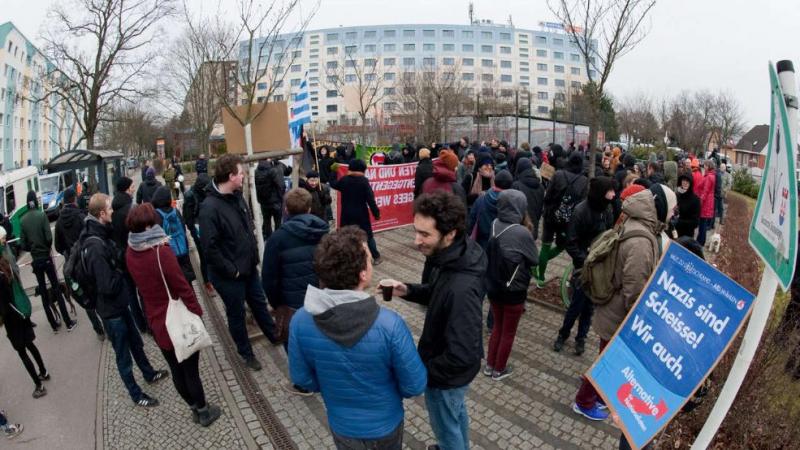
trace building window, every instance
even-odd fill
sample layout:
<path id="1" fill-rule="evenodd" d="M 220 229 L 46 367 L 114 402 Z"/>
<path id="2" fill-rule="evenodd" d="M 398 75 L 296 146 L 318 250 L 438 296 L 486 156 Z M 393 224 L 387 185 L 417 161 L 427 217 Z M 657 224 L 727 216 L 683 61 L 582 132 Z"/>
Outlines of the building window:
<path id="1" fill-rule="evenodd" d="M 423 30 L 423 37 L 435 37 L 435 30 Z"/>
<path id="2" fill-rule="evenodd" d="M 330 75 L 326 77 L 326 81 L 329 83 L 334 83 L 338 81 L 338 77 L 334 75 Z"/>
<path id="3" fill-rule="evenodd" d="M 547 71 L 548 69 L 548 68 L 547 64 L 542 63 L 538 63 L 537 66 L 537 70 L 542 71 Z"/>
<path id="4" fill-rule="evenodd" d="M 474 50 L 474 45 L 472 44 L 462 44 L 462 51 L 465 52 L 473 52 Z"/>
<path id="5" fill-rule="evenodd" d="M 414 66 L 415 64 L 415 58 L 403 58 L 403 65 L 406 66 Z"/>
<path id="6" fill-rule="evenodd" d="M 365 75 L 365 81 L 375 81 L 376 79 L 376 74 L 374 73 L 369 73 Z"/>
<path id="7" fill-rule="evenodd" d="M 580 68 L 576 67 L 572 67 L 571 70 L 571 75 L 575 75 L 579 76 L 580 74 Z"/>
<path id="8" fill-rule="evenodd" d="M 357 38 L 357 32 L 347 32 L 345 35 L 345 39 L 350 40 L 356 40 Z"/>
<path id="9" fill-rule="evenodd" d="M 279 88 L 283 87 L 283 80 L 278 80 L 273 83 L 274 88 Z"/>
<path id="10" fill-rule="evenodd" d="M 404 72 L 403 76 L 404 80 L 408 81 L 410 80 L 414 80 L 415 76 L 415 73 L 413 72 Z"/>
<path id="11" fill-rule="evenodd" d="M 338 33 L 328 33 L 326 36 L 326 40 L 331 42 L 338 41 Z"/>
<path id="12" fill-rule="evenodd" d="M 338 111 L 338 109 L 337 105 L 327 105 L 326 108 L 326 112 L 330 113 L 333 112 L 335 112 L 334 113 Z"/>
<path id="13" fill-rule="evenodd" d="M 563 38 L 554 38 L 553 41 L 553 45 L 558 46 L 562 46 L 564 45 L 564 41 Z"/>
<path id="14" fill-rule="evenodd" d="M 455 58 L 450 57 L 447 57 L 443 58 L 443 65 L 448 66 L 453 66 L 455 63 Z"/>
<path id="15" fill-rule="evenodd" d="M 369 59 L 365 59 L 364 62 L 365 67 L 375 67 L 377 63 L 377 59 L 373 58 L 367 58 Z"/>
<path id="16" fill-rule="evenodd" d="M 371 30 L 369 31 L 365 31 L 364 34 L 364 38 L 367 39 L 372 39 L 376 38 L 376 32 L 375 30 Z"/>
<path id="17" fill-rule="evenodd" d="M 490 31 L 482 31 L 481 34 L 481 38 L 485 40 L 489 40 L 493 39 L 493 33 Z"/>
<path id="18" fill-rule="evenodd" d="M 358 46 L 356 45 L 345 46 L 345 54 L 348 55 L 356 54 Z"/>
<path id="19" fill-rule="evenodd" d="M 416 35 L 415 30 L 403 30 L 403 37 L 415 37 Z"/>
<path id="20" fill-rule="evenodd" d="M 435 51 L 435 44 L 423 44 L 423 51 Z"/>
<path id="21" fill-rule="evenodd" d="M 345 77 L 345 83 L 353 83 L 357 81 L 357 78 L 355 74 L 346 74 Z"/>
<path id="22" fill-rule="evenodd" d="M 512 67 L 512 62 L 507 60 L 502 60 L 500 63 L 500 67 L 506 69 L 511 69 Z"/>
<path id="23" fill-rule="evenodd" d="M 328 48 L 327 49 L 327 54 L 330 55 L 337 55 L 338 53 L 338 47 L 330 47 Z"/>
<path id="24" fill-rule="evenodd" d="M 589 70 L 588 72 L 590 79 L 594 79 L 596 76 L 596 74 L 595 70 Z"/>
<path id="25" fill-rule="evenodd" d="M 579 54 L 571 54 L 570 56 L 570 60 L 573 62 L 580 62 L 581 59 Z"/>
<path id="26" fill-rule="evenodd" d="M 536 56 L 539 57 L 546 58 L 547 56 L 547 50 L 539 49 L 537 49 L 536 52 Z"/>
<path id="27" fill-rule="evenodd" d="M 555 82 L 555 86 L 558 87 L 565 87 L 565 80 L 561 79 L 556 79 Z"/>
<path id="28" fill-rule="evenodd" d="M 462 65 L 465 66 L 474 66 L 474 59 L 472 58 L 463 58 L 462 61 Z"/>
<path id="29" fill-rule="evenodd" d="M 564 53 L 562 52 L 554 52 L 553 54 L 553 58 L 557 60 L 563 60 L 564 58 Z"/>
<path id="30" fill-rule="evenodd" d="M 545 86 L 548 85 L 548 79 L 544 77 L 540 77 L 538 78 L 537 79 L 537 84 Z"/>
<path id="31" fill-rule="evenodd" d="M 493 89 L 489 87 L 485 87 L 481 89 L 481 91 L 482 95 L 487 96 L 493 96 Z"/>
<path id="32" fill-rule="evenodd" d="M 481 47 L 481 51 L 484 53 L 492 53 L 493 51 L 493 46 L 491 45 L 482 45 Z"/>
<path id="33" fill-rule="evenodd" d="M 493 80 L 493 74 L 487 74 L 485 73 L 481 75 L 481 80 L 485 82 L 492 82 Z"/>
<path id="34" fill-rule="evenodd" d="M 338 62 L 336 61 L 328 61 L 326 64 L 326 68 L 329 69 L 337 69 L 338 67 Z"/>
<path id="35" fill-rule="evenodd" d="M 564 66 L 562 65 L 554 65 L 554 72 L 557 73 L 564 73 Z"/>
<path id="36" fill-rule="evenodd" d="M 465 72 L 466 73 L 462 73 L 462 80 L 467 81 L 473 81 L 474 79 L 474 74 Z"/>
<path id="37" fill-rule="evenodd" d="M 384 66 L 394 66 L 396 63 L 396 58 L 384 58 L 383 61 Z"/>
<path id="38" fill-rule="evenodd" d="M 389 81 L 394 81 L 395 79 L 395 73 L 391 72 L 384 74 L 384 80 Z"/>
<path id="39" fill-rule="evenodd" d="M 302 68 L 301 65 L 297 64 L 291 66 L 291 72 L 301 72 Z"/>
<path id="40" fill-rule="evenodd" d="M 500 49 L 500 53 L 503 54 L 511 54 L 511 47 L 507 46 L 501 46 Z"/>
<path id="41" fill-rule="evenodd" d="M 397 104 L 394 102 L 384 102 L 383 106 L 385 111 L 393 111 L 397 109 Z"/>
<path id="42" fill-rule="evenodd" d="M 395 38 L 396 36 L 396 30 L 384 30 L 383 32 L 383 36 L 386 38 Z"/>
<path id="43" fill-rule="evenodd" d="M 334 98 L 338 97 L 338 91 L 336 90 L 327 90 L 326 93 L 326 97 L 329 98 Z"/>
<path id="44" fill-rule="evenodd" d="M 267 89 L 267 83 L 263 82 L 259 82 L 258 84 L 257 82 L 257 89 L 259 90 L 263 90 Z M 2 117 L 1 113 L 0 116 L 1 117 Z"/>
<path id="45" fill-rule="evenodd" d="M 554 99 L 557 101 L 565 101 L 566 99 L 566 97 L 564 93 L 557 93 L 554 95 Z"/>
<path id="46" fill-rule="evenodd" d="M 511 40 L 511 35 L 510 33 L 502 32 L 500 34 L 500 39 L 503 40 Z"/>
<path id="47" fill-rule="evenodd" d="M 445 38 L 453 38 L 455 37 L 455 33 L 454 30 L 442 30 L 442 36 Z"/>
<path id="48" fill-rule="evenodd" d="M 469 39 L 474 38 L 474 34 L 473 31 L 467 30 L 462 30 L 461 34 L 462 38 L 467 38 Z"/>
<path id="49" fill-rule="evenodd" d="M 403 50 L 406 51 L 415 51 L 415 44 L 411 43 L 413 44 L 404 44 L 403 46 Z"/>
<path id="50" fill-rule="evenodd" d="M 395 95 L 396 91 L 394 87 L 385 87 L 383 91 L 384 95 Z"/>
<path id="51" fill-rule="evenodd" d="M 384 44 L 383 46 L 383 50 L 387 52 L 392 52 L 396 51 L 396 44 Z"/>
<path id="52" fill-rule="evenodd" d="M 284 100 L 284 96 L 282 95 L 273 95 L 272 97 L 274 102 L 280 102 Z M 246 102 L 245 100 L 243 104 L 246 104 Z"/>
<path id="53" fill-rule="evenodd" d="M 548 114 L 549 112 L 549 108 L 546 106 L 538 106 L 537 109 L 537 113 L 542 114 Z"/>
<path id="54" fill-rule="evenodd" d="M 455 44 L 443 44 L 442 49 L 443 47 L 443 51 L 450 52 L 455 51 Z"/>
<path id="55" fill-rule="evenodd" d="M 368 44 L 364 45 L 364 51 L 367 52 L 374 53 L 376 50 L 376 45 L 374 44 Z"/>
<path id="56" fill-rule="evenodd" d="M 577 81 L 572 81 L 571 83 L 571 87 L 574 89 L 580 89 L 581 87 L 581 83 Z"/>
<path id="57" fill-rule="evenodd" d="M 501 77 L 501 82 L 505 82 L 508 83 L 512 82 L 512 75 L 508 74 L 502 74 Z"/>
<path id="58" fill-rule="evenodd" d="M 351 59 L 349 59 L 345 61 L 345 67 L 348 68 L 355 68 L 356 66 L 356 61 Z"/>
<path id="59" fill-rule="evenodd" d="M 535 39 L 535 43 L 538 45 L 547 45 L 547 38 L 544 36 L 536 36 Z"/>
<path id="60" fill-rule="evenodd" d="M 296 87 L 300 85 L 301 81 L 301 79 L 292 79 L 290 82 L 290 86 L 292 87 Z"/>
<path id="61" fill-rule="evenodd" d="M 538 92 L 537 93 L 537 99 L 540 100 L 548 100 L 548 92 L 544 91 L 540 91 Z"/>
<path id="62" fill-rule="evenodd" d="M 435 66 L 436 60 L 435 58 L 429 57 L 425 57 L 427 58 L 423 58 L 423 66 Z"/>
<path id="63" fill-rule="evenodd" d="M 482 59 L 481 62 L 481 66 L 484 67 L 493 67 L 494 65 L 494 61 L 490 59 Z"/>

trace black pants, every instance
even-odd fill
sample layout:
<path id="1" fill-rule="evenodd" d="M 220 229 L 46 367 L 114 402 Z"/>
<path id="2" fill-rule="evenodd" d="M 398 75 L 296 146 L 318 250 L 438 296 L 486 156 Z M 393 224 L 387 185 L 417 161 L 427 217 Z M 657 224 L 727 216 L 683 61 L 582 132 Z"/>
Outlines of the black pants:
<path id="1" fill-rule="evenodd" d="M 38 375 L 38 373 L 46 373 L 46 371 L 42 358 L 38 349 L 33 342 L 20 349 L 16 349 L 26 369 L 34 383 L 37 387 L 41 385 Z M 37 373 L 33 363 L 26 352 L 30 352 L 39 368 L 39 372 Z"/>
<path id="2" fill-rule="evenodd" d="M 282 210 L 281 206 L 261 206 L 263 223 L 262 226 L 262 232 L 265 242 L 270 237 L 273 232 L 273 219 L 274 221 L 274 230 L 277 230 L 280 226 L 282 222 Z"/>
<path id="3" fill-rule="evenodd" d="M 194 353 L 190 357 L 179 363 L 176 358 L 174 350 L 167 351 L 162 349 L 161 352 L 169 365 L 171 374 L 171 378 L 178 393 L 189 406 L 193 406 L 197 408 L 204 408 L 206 405 L 206 400 L 202 383 L 199 372 L 199 351 Z"/>
<path id="4" fill-rule="evenodd" d="M 566 312 L 561 329 L 559 331 L 559 337 L 566 341 L 569 337 L 572 328 L 576 320 L 578 320 L 578 329 L 575 341 L 584 343 L 590 328 L 593 311 L 593 303 L 586 295 L 579 286 L 579 280 L 574 277 L 572 278 L 573 293 L 570 304 Z"/>
<path id="5" fill-rule="evenodd" d="M 94 308 L 86 308 L 85 310 L 88 317 L 92 325 L 93 329 L 97 335 L 104 335 L 104 330 L 102 324 L 102 322 Z"/>
<path id="6" fill-rule="evenodd" d="M 136 325 L 136 326 L 140 332 L 145 333 L 149 330 L 143 309 L 139 296 L 138 290 L 135 288 L 135 284 L 129 272 L 125 271 L 125 276 L 126 282 L 122 288 L 128 290 L 129 306 L 130 311 Z"/>
<path id="7" fill-rule="evenodd" d="M 64 324 L 69 325 L 72 321 L 69 315 L 63 295 L 61 294 L 60 285 L 52 259 L 50 256 L 43 258 L 38 258 L 33 260 L 31 265 L 36 278 L 45 313 L 48 321 L 53 330 L 57 329 L 59 324 L 50 307 L 54 300 L 57 302 Z M 48 290 L 45 276 L 49 279 L 52 289 L 52 296 L 50 290 Z M 55 299 L 51 298 L 54 294 Z"/>
<path id="8" fill-rule="evenodd" d="M 337 450 L 371 450 L 375 449 L 386 450 L 398 450 L 402 449 L 402 445 L 404 433 L 404 425 L 402 421 L 390 434 L 384 437 L 375 439 L 360 439 L 341 436 L 332 431 L 332 436 Z"/>
<path id="9" fill-rule="evenodd" d="M 207 263 L 200 239 L 195 228 L 191 226 L 190 233 L 196 249 L 200 260 L 201 272 L 202 277 L 204 282 L 209 282 L 208 275 L 207 267 Z"/>

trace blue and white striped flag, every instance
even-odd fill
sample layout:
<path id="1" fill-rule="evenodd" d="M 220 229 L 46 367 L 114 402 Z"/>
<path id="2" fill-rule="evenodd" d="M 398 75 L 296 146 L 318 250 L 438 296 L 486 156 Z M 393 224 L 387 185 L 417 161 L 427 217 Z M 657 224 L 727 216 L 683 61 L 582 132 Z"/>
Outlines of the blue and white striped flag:
<path id="1" fill-rule="evenodd" d="M 303 124 L 311 122 L 312 116 L 310 106 L 307 73 L 300 84 L 299 89 L 296 93 L 295 99 L 291 107 L 290 112 L 289 124 L 291 139 L 291 147 L 299 146 L 299 141 L 302 135 Z"/>

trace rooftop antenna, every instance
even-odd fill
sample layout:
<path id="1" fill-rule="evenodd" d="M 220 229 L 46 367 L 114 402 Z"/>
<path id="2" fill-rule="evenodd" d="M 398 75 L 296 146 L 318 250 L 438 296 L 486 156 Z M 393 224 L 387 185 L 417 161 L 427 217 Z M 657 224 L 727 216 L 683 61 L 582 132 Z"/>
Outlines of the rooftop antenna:
<path id="1" fill-rule="evenodd" d="M 470 25 L 474 24 L 474 6 L 473 2 L 469 2 L 468 15 L 469 13 L 469 23 Z"/>
<path id="2" fill-rule="evenodd" d="M 508 19 L 508 24 L 510 28 L 512 28 L 514 27 L 513 23 L 512 16 L 513 15 L 509 14 Z"/>

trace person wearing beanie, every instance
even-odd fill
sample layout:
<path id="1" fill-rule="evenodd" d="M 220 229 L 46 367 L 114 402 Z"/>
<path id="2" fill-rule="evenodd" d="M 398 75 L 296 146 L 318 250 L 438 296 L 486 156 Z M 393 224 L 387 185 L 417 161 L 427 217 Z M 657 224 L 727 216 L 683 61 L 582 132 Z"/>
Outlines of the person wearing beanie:
<path id="1" fill-rule="evenodd" d="M 419 160 L 415 174 L 414 195 L 415 200 L 422 192 L 422 188 L 425 181 L 433 176 L 433 163 L 430 157 L 430 151 L 426 148 L 421 148 L 419 151 Z"/>
<path id="2" fill-rule="evenodd" d="M 181 213 L 173 206 L 172 190 L 167 186 L 161 186 L 156 190 L 151 203 L 156 213 L 156 222 L 170 238 L 169 244 L 179 263 L 187 282 L 192 283 L 196 278 L 190 259 L 188 240 L 185 223 Z"/>
<path id="3" fill-rule="evenodd" d="M 698 159 L 694 158 L 690 158 L 690 168 L 691 174 L 693 178 L 693 183 L 692 188 L 694 193 L 699 197 L 701 197 L 702 189 L 704 178 L 701 170 L 700 169 L 700 163 Z"/>
<path id="4" fill-rule="evenodd" d="M 458 163 L 457 158 L 453 152 L 449 150 L 442 150 L 438 158 L 433 163 L 433 176 L 429 178 L 423 183 L 422 190 L 422 194 L 433 192 L 437 190 L 441 190 L 454 193 L 462 200 L 466 207 L 467 202 L 466 193 L 462 186 L 456 182 L 456 174 L 454 169 Z"/>
<path id="5" fill-rule="evenodd" d="M 349 173 L 341 178 L 336 178 L 336 173 L 332 173 L 333 177 L 330 181 L 330 187 L 338 191 L 341 196 L 341 205 L 339 227 L 354 225 L 362 229 L 367 235 L 367 244 L 373 259 L 373 265 L 381 264 L 381 257 L 374 238 L 370 218 L 370 211 L 375 220 L 380 220 L 381 214 L 375 199 L 374 193 L 369 182 L 364 173 L 367 168 L 364 162 L 356 159 L 351 161 L 349 165 Z"/>
<path id="6" fill-rule="evenodd" d="M 127 249 L 128 233 L 128 229 L 125 222 L 129 212 L 133 204 L 133 195 L 134 189 L 133 180 L 127 177 L 121 177 L 116 184 L 116 191 L 112 201 L 112 207 L 113 211 L 112 216 L 113 238 L 118 247 L 123 250 Z"/>
<path id="7" fill-rule="evenodd" d="M 473 206 L 481 194 L 488 191 L 494 187 L 495 172 L 494 167 L 494 159 L 488 154 L 481 154 L 477 159 L 476 169 L 474 174 L 473 179 L 468 191 L 466 186 L 464 186 L 467 193 L 467 203 L 470 208 Z"/>
<path id="8" fill-rule="evenodd" d="M 693 191 L 692 187 L 693 181 L 693 177 L 688 174 L 683 174 L 678 177 L 678 183 L 676 189 L 678 207 L 676 216 L 672 223 L 679 238 L 685 236 L 694 239 L 696 230 L 700 224 L 701 203 L 700 199 Z"/>
<path id="9" fill-rule="evenodd" d="M 620 226 L 621 232 L 614 267 L 614 279 L 618 281 L 617 287 L 608 303 L 595 305 L 593 328 L 600 338 L 600 352 L 604 349 L 623 321 L 637 300 L 656 266 L 665 245 L 663 231 L 671 219 L 677 202 L 676 194 L 665 185 L 655 184 L 650 189 L 642 191 L 627 198 L 622 205 L 624 219 Z M 572 410 L 588 419 L 601 421 L 608 418 L 609 413 L 601 404 L 595 388 L 584 378 L 575 398 Z"/>
<path id="10" fill-rule="evenodd" d="M 136 203 L 139 204 L 150 201 L 155 191 L 161 184 L 155 177 L 155 170 L 152 166 L 146 169 L 144 180 L 140 185 L 136 193 Z"/>
<path id="11" fill-rule="evenodd" d="M 497 200 L 500 193 L 505 190 L 510 189 L 513 183 L 513 176 L 505 170 L 498 173 L 494 178 L 494 183 L 493 187 L 481 195 L 476 201 L 469 213 L 467 221 L 467 231 L 472 238 L 485 250 L 490 236 L 492 222 L 497 218 Z"/>
<path id="12" fill-rule="evenodd" d="M 570 155 L 565 169 L 558 170 L 550 182 L 544 196 L 544 219 L 542 239 L 542 246 L 539 257 L 539 263 L 536 270 L 537 287 L 542 288 L 544 287 L 547 266 L 549 261 L 559 255 L 563 250 L 566 243 L 566 234 L 569 222 L 569 218 L 575 206 L 585 198 L 588 186 L 588 177 L 584 175 L 583 158 L 577 152 Z M 558 151 L 559 145 L 552 146 Z"/>
<path id="13" fill-rule="evenodd" d="M 462 160 L 458 165 L 456 171 L 456 181 L 464 186 L 465 183 L 468 187 L 463 189 L 466 191 L 472 186 L 473 176 L 476 160 L 476 155 L 472 150 L 468 150 Z"/>
<path id="14" fill-rule="evenodd" d="M 504 152 L 500 152 L 496 152 L 494 157 L 495 163 L 495 173 L 499 173 L 502 171 L 509 171 L 509 166 L 507 158 L 507 154 Z"/>
<path id="15" fill-rule="evenodd" d="M 553 346 L 554 351 L 560 352 L 568 339 L 575 321 L 579 321 L 575 344 L 574 353 L 579 356 L 585 352 L 585 342 L 590 328 L 593 311 L 593 303 L 582 289 L 579 280 L 579 274 L 588 255 L 591 244 L 595 238 L 613 226 L 613 211 L 611 206 L 615 197 L 614 182 L 610 177 L 600 176 L 590 180 L 587 198 L 576 206 L 568 226 L 565 249 L 572 259 L 573 267 L 572 281 L 573 291 L 569 307 L 564 317 L 563 322 Z"/>
<path id="16" fill-rule="evenodd" d="M 447 149 L 443 149 L 439 154 L 439 159 L 443 161 L 444 165 L 451 171 L 455 171 L 459 163 L 458 157 L 456 155 L 452 150 Z"/>
<path id="17" fill-rule="evenodd" d="M 299 187 L 308 191 L 311 195 L 312 202 L 311 207 L 311 213 L 327 223 L 327 209 L 332 204 L 332 200 L 329 187 L 321 184 L 319 174 L 315 171 L 309 171 L 306 175 L 306 179 L 300 179 L 299 183 Z"/>

